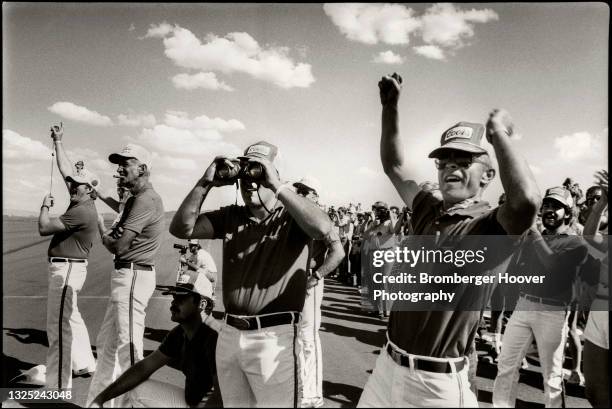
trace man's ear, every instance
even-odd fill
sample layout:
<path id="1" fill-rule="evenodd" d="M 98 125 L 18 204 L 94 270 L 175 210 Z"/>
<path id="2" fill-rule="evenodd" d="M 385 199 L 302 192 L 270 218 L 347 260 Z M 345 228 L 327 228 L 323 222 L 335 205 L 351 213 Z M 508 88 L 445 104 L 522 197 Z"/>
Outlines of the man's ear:
<path id="1" fill-rule="evenodd" d="M 495 169 L 491 168 L 489 169 L 484 171 L 481 177 L 480 182 L 481 187 L 485 187 L 495 178 L 496 174 L 496 173 Z"/>

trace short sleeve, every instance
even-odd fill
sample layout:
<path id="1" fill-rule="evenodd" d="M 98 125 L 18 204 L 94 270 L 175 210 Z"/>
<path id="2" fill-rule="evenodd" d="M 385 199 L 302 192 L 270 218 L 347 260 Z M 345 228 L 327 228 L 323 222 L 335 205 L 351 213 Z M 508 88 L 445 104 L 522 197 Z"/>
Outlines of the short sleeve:
<path id="1" fill-rule="evenodd" d="M 124 220 L 121 226 L 125 229 L 130 230 L 138 234 L 142 233 L 142 230 L 148 225 L 150 220 L 154 216 L 157 206 L 154 202 L 153 196 L 143 194 L 129 199 L 124 210 Z"/>
<path id="2" fill-rule="evenodd" d="M 223 239 L 228 228 L 228 219 L 229 207 L 223 207 L 217 210 L 204 213 L 209 220 L 213 228 L 214 235 L 213 236 L 214 239 Z"/>
<path id="3" fill-rule="evenodd" d="M 76 231 L 84 227 L 88 218 L 86 213 L 86 209 L 82 206 L 74 206 L 76 207 L 69 208 L 64 214 L 59 217 L 59 220 L 63 223 L 67 230 L 72 231 Z"/>
<path id="4" fill-rule="evenodd" d="M 198 258 L 197 262 L 199 266 L 203 266 L 209 270 L 213 272 L 217 272 L 216 264 L 215 263 L 211 255 L 207 252 L 203 250 L 199 250 L 201 251 L 198 251 Z"/>
<path id="5" fill-rule="evenodd" d="M 176 359 L 180 357 L 183 340 L 182 330 L 180 332 L 180 327 L 176 327 L 170 331 L 163 340 L 158 349 L 161 352 L 168 357 Z"/>

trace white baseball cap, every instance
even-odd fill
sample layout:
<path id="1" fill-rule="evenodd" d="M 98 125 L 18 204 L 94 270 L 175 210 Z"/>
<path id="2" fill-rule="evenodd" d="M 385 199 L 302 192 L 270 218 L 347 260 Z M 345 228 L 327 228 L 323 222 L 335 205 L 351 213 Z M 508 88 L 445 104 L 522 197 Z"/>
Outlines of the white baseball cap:
<path id="1" fill-rule="evenodd" d="M 213 289 L 212 284 L 205 274 L 193 270 L 189 270 L 182 273 L 177 277 L 176 286 L 155 286 L 159 290 L 163 290 L 162 294 L 167 295 L 171 294 L 184 295 L 192 293 L 195 293 L 211 299 L 213 298 Z"/>
<path id="2" fill-rule="evenodd" d="M 152 165 L 152 154 L 148 150 L 141 146 L 136 144 L 128 144 L 118 153 L 113 153 L 109 156 L 109 160 L 111 163 L 118 164 L 122 158 L 133 158 L 137 159 L 141 163 L 146 165 L 149 170 Z"/>
<path id="3" fill-rule="evenodd" d="M 87 184 L 94 188 L 98 186 L 100 182 L 98 177 L 93 173 L 83 169 L 77 174 L 69 175 L 65 177 L 66 181 L 71 182 L 75 182 L 79 184 Z"/>
<path id="4" fill-rule="evenodd" d="M 321 194 L 321 185 L 319 181 L 315 177 L 311 176 L 304 176 L 300 181 L 296 182 L 293 184 L 295 187 L 299 187 L 300 185 L 312 190 L 319 195 Z"/>

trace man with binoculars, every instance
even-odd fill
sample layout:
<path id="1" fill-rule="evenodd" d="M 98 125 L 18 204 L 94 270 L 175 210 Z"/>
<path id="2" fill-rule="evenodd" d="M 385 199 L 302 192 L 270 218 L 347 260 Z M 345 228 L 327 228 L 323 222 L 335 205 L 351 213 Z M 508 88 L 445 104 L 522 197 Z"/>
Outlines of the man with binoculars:
<path id="1" fill-rule="evenodd" d="M 278 156 L 278 147 L 263 141 L 249 146 L 242 157 L 234 159 L 217 157 L 181 204 L 171 223 L 170 232 L 180 239 L 223 239 L 223 300 L 226 313 L 216 352 L 216 360 L 223 403 L 227 407 L 279 406 L 295 408 L 298 403 L 298 358 L 300 346 L 297 340 L 298 325 L 306 296 L 308 244 L 312 238 L 333 243 L 332 225 L 327 215 L 312 201 L 295 193 L 288 184 L 282 183 L 274 163 Z M 215 187 L 233 184 L 238 180 L 245 206 L 232 205 L 200 214 L 200 210 L 210 190 Z"/>

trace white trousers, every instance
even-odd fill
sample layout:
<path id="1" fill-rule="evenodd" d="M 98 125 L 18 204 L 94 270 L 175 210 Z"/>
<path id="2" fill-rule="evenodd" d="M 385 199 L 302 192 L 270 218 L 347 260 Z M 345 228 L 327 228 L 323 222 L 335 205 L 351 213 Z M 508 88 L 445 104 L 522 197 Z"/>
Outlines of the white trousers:
<path id="1" fill-rule="evenodd" d="M 155 288 L 155 271 L 147 271 L 122 268 L 111 273 L 111 294 L 101 328 L 96 341 L 98 354 L 98 361 L 97 368 L 90 385 L 87 400 L 87 406 L 109 385 L 122 373 L 135 363 L 143 358 L 143 341 L 145 325 L 145 310 Z M 117 402 L 118 406 L 126 406 L 125 396 L 121 396 Z M 112 400 L 105 404 L 112 408 L 114 404 Z"/>
<path id="2" fill-rule="evenodd" d="M 300 363 L 302 370 L 300 371 L 303 388 L 303 403 L 314 399 L 323 398 L 322 383 L 323 383 L 322 366 L 322 353 L 319 332 L 321 324 L 321 306 L 324 290 L 324 284 L 323 280 L 319 280 L 318 284 L 309 290 L 306 296 L 303 310 L 301 315 L 300 330 L 300 336 L 302 343 L 302 347 L 300 357 Z"/>
<path id="3" fill-rule="evenodd" d="M 148 379 L 129 392 L 127 393 L 128 397 L 129 406 L 136 408 L 185 408 L 189 407 L 185 399 L 185 393 L 184 389 L 174 385 L 156 380 Z"/>
<path id="4" fill-rule="evenodd" d="M 296 407 L 299 403 L 299 351 L 301 347 L 298 335 L 298 324 L 289 324 L 274 326 L 257 330 L 239 330 L 224 323 L 218 338 L 216 350 L 216 362 L 219 385 L 224 407 Z"/>
<path id="5" fill-rule="evenodd" d="M 493 396 L 493 407 L 514 407 L 518 390 L 519 370 L 527 351 L 531 345 L 534 337 L 537 345 L 539 359 L 543 374 L 545 399 L 545 407 L 562 407 L 563 362 L 564 350 L 568 329 L 567 318 L 569 314 L 565 311 L 537 311 L 543 306 L 521 297 L 508 323 L 502 339 L 503 343 L 498 360 L 498 372 L 494 383 Z"/>
<path id="6" fill-rule="evenodd" d="M 396 363 L 388 354 L 384 346 L 378 358 L 373 372 L 366 383 L 358 404 L 357 408 L 375 407 L 479 407 L 475 394 L 471 391 L 468 376 L 469 366 L 468 361 L 461 370 L 450 373 L 438 373 L 425 371 L 402 366 Z M 439 361 L 451 361 L 441 359 Z"/>
<path id="7" fill-rule="evenodd" d="M 79 263 L 71 262 L 52 262 L 48 263 L 49 277 L 47 307 L 47 333 L 49 345 L 46 362 L 46 388 L 72 388 L 72 369 L 95 368 L 95 360 L 91 349 L 91 345 L 87 328 L 78 309 L 77 296 L 84 284 L 87 273 L 87 261 Z"/>

